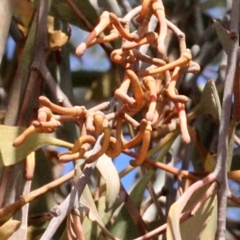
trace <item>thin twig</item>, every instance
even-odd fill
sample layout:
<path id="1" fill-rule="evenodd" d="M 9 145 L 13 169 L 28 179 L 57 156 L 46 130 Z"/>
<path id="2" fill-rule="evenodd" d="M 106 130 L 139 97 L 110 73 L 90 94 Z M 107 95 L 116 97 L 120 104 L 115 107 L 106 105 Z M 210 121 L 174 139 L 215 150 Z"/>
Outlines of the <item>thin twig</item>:
<path id="1" fill-rule="evenodd" d="M 38 70 L 39 70 L 47 85 L 52 92 L 55 96 L 57 100 L 62 102 L 64 107 L 72 107 L 72 105 L 67 97 L 56 82 L 53 78 L 45 63 L 44 62 Z"/>
<path id="2" fill-rule="evenodd" d="M 13 203 L 2 208 L 0 208 L 0 217 L 1 221 L 0 222 L 4 222 L 8 220 L 13 214 L 23 206 L 28 203 L 34 200 L 38 197 L 44 194 L 54 188 L 69 180 L 73 177 L 74 173 L 74 171 L 72 171 L 67 174 L 35 190 L 22 196 L 21 198 Z"/>
<path id="3" fill-rule="evenodd" d="M 185 170 L 180 170 L 176 168 L 170 166 L 166 164 L 160 162 L 156 162 L 148 158 L 146 158 L 144 162 L 145 163 L 149 165 L 153 166 L 157 168 L 159 168 L 177 176 L 180 175 L 185 178 L 193 181 L 197 181 L 199 179 L 193 175 L 189 172 Z M 128 150 L 122 150 L 122 153 L 135 158 L 139 155 L 134 152 L 132 152 Z"/>
<path id="4" fill-rule="evenodd" d="M 75 208 L 72 213 L 73 222 L 73 226 L 77 237 L 78 237 L 78 240 L 85 240 L 84 232 L 81 221 L 80 220 L 80 214 L 79 209 Z"/>
<path id="5" fill-rule="evenodd" d="M 79 20 L 83 22 L 84 26 L 87 27 L 88 30 L 91 31 L 94 29 L 94 28 L 82 13 L 80 10 L 72 0 L 65 0 L 65 1 L 74 13 L 79 19 Z"/>

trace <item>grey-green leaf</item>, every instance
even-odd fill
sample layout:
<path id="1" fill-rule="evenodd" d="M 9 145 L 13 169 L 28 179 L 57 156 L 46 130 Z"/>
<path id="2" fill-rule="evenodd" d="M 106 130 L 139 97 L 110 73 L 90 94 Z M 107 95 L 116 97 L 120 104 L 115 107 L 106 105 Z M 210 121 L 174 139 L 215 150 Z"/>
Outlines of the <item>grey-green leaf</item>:
<path id="1" fill-rule="evenodd" d="M 97 163 L 96 166 L 99 171 L 104 179 L 105 179 L 106 185 L 106 211 L 107 211 L 112 207 L 116 200 L 118 196 L 120 188 L 120 181 L 118 173 L 115 166 L 114 165 L 111 158 L 104 154 L 99 158 Z"/>
<path id="2" fill-rule="evenodd" d="M 83 222 L 83 226 L 84 234 L 86 239 L 97 239 L 100 233 L 101 233 L 101 229 L 96 221 L 92 221 L 88 218 L 84 218 Z M 108 211 L 106 214 L 105 209 L 105 207 L 106 197 L 104 196 L 100 198 L 99 199 L 96 203 L 99 216 L 104 224 L 107 224 L 111 218 L 113 213 L 113 211 Z"/>
<path id="3" fill-rule="evenodd" d="M 91 221 L 96 222 L 97 222 L 99 226 L 105 234 L 106 233 L 108 234 L 106 235 L 111 235 L 111 234 L 106 228 L 102 220 L 101 216 L 100 216 L 97 208 L 93 199 L 90 191 L 88 186 L 86 186 L 81 196 L 80 201 L 81 204 L 88 209 L 88 217 Z"/>
<path id="4" fill-rule="evenodd" d="M 206 201 L 203 205 L 197 212 L 195 216 L 182 223 L 180 226 L 182 239 L 195 240 L 195 239 L 204 240 L 209 239 L 214 239 L 216 230 L 217 214 L 217 199 L 216 195 L 214 195 Z M 191 229 L 191 231 L 188 230 Z"/>
<path id="5" fill-rule="evenodd" d="M 203 111 L 204 114 L 208 114 L 212 116 L 214 120 L 218 123 L 220 122 L 221 112 L 221 106 L 220 101 L 216 87 L 214 82 L 211 78 L 206 84 L 203 91 L 201 98 L 200 106 Z"/>
<path id="6" fill-rule="evenodd" d="M 85 24 L 81 21 L 69 6 L 64 0 L 54 0 L 51 2 L 50 15 L 51 15 L 55 17 L 68 23 L 73 24 L 85 30 L 90 30 L 88 29 L 87 29 Z M 89 0 L 79 1 L 73 0 L 73 2 L 82 14 L 89 22 L 92 26 L 95 26 L 98 22 L 97 13 L 90 2 Z"/>
<path id="7" fill-rule="evenodd" d="M 206 185 L 193 193 L 184 208 L 184 204 L 189 196 L 185 195 L 181 196 L 171 207 L 169 211 L 167 223 L 167 239 L 169 240 L 184 239 L 192 240 L 199 239 L 201 240 L 206 239 L 214 239 L 216 229 L 217 213 L 217 198 L 215 194 L 206 200 L 197 212 L 195 216 L 191 218 L 180 224 L 180 217 L 182 210 L 185 211 L 189 210 L 193 205 L 195 203 L 200 199 L 202 195 L 207 189 L 210 185 Z M 208 227 L 210 221 L 212 223 L 211 227 Z M 207 237 L 208 238 L 203 238 L 202 236 Z M 188 230 L 191 229 L 191 231 Z"/>
<path id="8" fill-rule="evenodd" d="M 138 236 L 139 232 L 137 227 L 134 223 L 126 207 L 124 205 L 123 207 L 115 220 L 114 224 L 112 227 L 111 232 L 116 236 L 121 239 L 132 239 Z M 130 194 L 130 196 L 133 202 L 135 207 L 139 210 L 140 208 L 145 190 L 151 178 L 153 177 L 154 171 L 150 170 L 142 178 L 136 185 Z"/>
<path id="9" fill-rule="evenodd" d="M 23 160 L 27 155 L 33 151 L 34 151 L 45 145 L 53 145 L 60 146 L 68 148 L 72 148 L 72 144 L 58 139 L 53 137 L 48 134 L 43 134 L 35 133 L 29 136 L 23 144 L 16 148 L 12 146 L 13 140 L 17 137 L 24 131 L 24 127 L 12 127 L 10 126 L 0 125 L 0 166 L 7 166 L 12 165 L 18 162 Z"/>
<path id="10" fill-rule="evenodd" d="M 9 220 L 0 227 L 0 234 L 1 240 L 5 240 L 9 239 L 14 232 L 15 231 L 18 229 L 21 224 L 21 222 L 16 220 Z"/>
<path id="11" fill-rule="evenodd" d="M 229 37 L 228 32 L 222 25 L 219 21 L 215 20 L 213 20 L 215 29 L 216 29 L 216 32 L 218 36 L 218 38 L 222 46 L 226 53 L 228 53 L 229 43 Z"/>

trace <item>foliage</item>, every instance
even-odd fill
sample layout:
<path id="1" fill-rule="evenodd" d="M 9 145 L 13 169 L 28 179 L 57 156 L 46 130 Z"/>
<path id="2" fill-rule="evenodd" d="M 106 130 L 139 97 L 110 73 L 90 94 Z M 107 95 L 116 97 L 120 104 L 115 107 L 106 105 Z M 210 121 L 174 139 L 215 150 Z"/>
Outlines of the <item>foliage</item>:
<path id="1" fill-rule="evenodd" d="M 156 0 L 130 1 L 96 0 L 82 1 L 68 0 L 48 1 L 4 1 L 2 33 L 0 40 L 1 78 L 1 106 L 0 147 L 1 157 L 0 236 L 4 239 L 131 239 L 189 239 L 239 239 L 239 221 L 232 220 L 227 211 L 239 206 L 239 193 L 240 167 L 238 159 L 240 142 L 238 137 L 239 105 L 239 63 L 238 44 L 240 1 L 218 1 L 166 1 Z M 77 55 L 79 64 L 97 59 L 109 62 L 110 68 L 101 72 L 87 71 L 83 67 L 74 72 L 70 67 Z M 133 170 L 136 175 L 129 190 L 123 184 L 122 177 L 128 177 Z M 81 38 L 79 32 L 86 37 L 82 41 L 71 38 L 72 31 Z M 120 172 L 116 165 L 116 158 L 123 162 L 124 169 Z M 216 11 L 222 11 L 222 16 L 212 21 L 211 16 Z M 9 48 L 10 36 L 15 44 L 12 57 Z M 66 166 L 72 166 L 73 170 L 66 173 Z M 233 186 L 237 186 L 238 190 L 232 190 Z M 132 157 L 128 163 L 127 156 Z"/>

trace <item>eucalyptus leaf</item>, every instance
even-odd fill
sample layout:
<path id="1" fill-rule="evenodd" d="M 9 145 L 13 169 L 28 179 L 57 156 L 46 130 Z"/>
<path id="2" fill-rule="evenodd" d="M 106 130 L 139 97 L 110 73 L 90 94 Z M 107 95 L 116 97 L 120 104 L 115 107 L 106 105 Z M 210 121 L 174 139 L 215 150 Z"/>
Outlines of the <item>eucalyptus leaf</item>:
<path id="1" fill-rule="evenodd" d="M 221 105 L 218 93 L 215 85 L 214 80 L 210 79 L 206 84 L 203 91 L 201 98 L 200 105 L 199 103 L 200 107 L 204 114 L 208 114 L 212 116 L 214 120 L 218 123 L 220 122 L 221 114 Z"/>
<path id="2" fill-rule="evenodd" d="M 182 239 L 195 240 L 195 239 L 204 240 L 209 239 L 214 239 L 216 230 L 217 212 L 217 197 L 214 195 L 205 202 L 197 212 L 195 216 L 185 221 L 185 222 L 181 223 L 180 227 Z M 196 194 L 200 196 L 200 191 L 199 194 Z M 188 206 L 185 208 L 188 209 Z M 191 229 L 191 231 L 188 230 Z"/>
<path id="3" fill-rule="evenodd" d="M 217 196 L 214 196 L 207 200 L 207 201 L 202 207 L 199 211 L 202 211 L 196 214 L 200 214 L 198 216 L 196 219 L 196 222 L 198 217 L 203 223 L 204 218 L 206 219 L 203 225 L 202 224 L 202 229 L 199 240 L 210 240 L 215 238 L 215 236 L 217 228 Z M 202 215 L 202 216 L 200 215 L 201 213 Z"/>
<path id="4" fill-rule="evenodd" d="M 99 214 L 98 210 L 92 197 L 92 195 L 90 191 L 88 186 L 86 186 L 80 198 L 80 204 L 87 208 L 88 212 L 87 214 L 89 219 L 93 222 L 97 222 L 97 223 L 104 233 L 107 233 L 107 235 L 111 235 L 114 238 L 112 234 L 107 230 L 104 224 L 100 215 Z"/>
<path id="5" fill-rule="evenodd" d="M 130 196 L 133 200 L 136 207 L 139 211 L 142 203 L 143 196 L 149 182 L 153 177 L 155 173 L 156 172 L 152 169 L 150 169 L 141 179 L 136 185 L 132 191 L 131 190 Z"/>
<path id="6" fill-rule="evenodd" d="M 227 29 L 225 29 L 219 21 L 215 20 L 213 20 L 214 26 L 216 30 L 216 32 L 218 36 L 218 38 L 222 46 L 226 53 L 228 53 L 229 45 L 229 35 Z"/>
<path id="7" fill-rule="evenodd" d="M 81 21 L 69 6 L 64 0 L 52 0 L 49 14 L 59 19 L 68 23 L 73 24 L 85 30 L 90 30 L 88 29 L 87 29 L 85 24 Z M 82 14 L 89 22 L 92 26 L 95 26 L 98 22 L 98 16 L 96 10 L 88 0 L 82 1 L 71 0 L 73 1 L 73 2 Z"/>
<path id="8" fill-rule="evenodd" d="M 68 148 L 72 148 L 72 144 L 58 139 L 53 137 L 48 134 L 39 133 L 35 133 L 29 136 L 23 144 L 16 148 L 12 146 L 13 140 L 17 137 L 23 132 L 25 128 L 21 127 L 14 127 L 10 126 L 0 125 L 0 166 L 9 166 L 23 160 L 27 155 L 43 146 L 48 145 L 53 145 L 60 146 Z"/>
<path id="9" fill-rule="evenodd" d="M 88 239 L 97 239 L 97 238 L 101 232 L 101 229 L 97 223 L 98 222 L 92 221 L 88 218 L 84 218 L 82 226 L 83 226 L 84 234 L 85 238 Z M 112 216 L 113 212 L 113 210 L 106 213 L 105 211 L 105 207 L 106 197 L 104 196 L 102 196 L 96 203 L 98 213 L 101 219 L 103 224 L 105 225 L 108 223 Z"/>
<path id="10" fill-rule="evenodd" d="M 116 218 L 112 227 L 111 226 L 111 231 L 113 234 L 115 236 L 121 239 L 133 239 L 139 236 L 139 232 L 130 215 L 125 206 L 124 205 L 120 212 Z"/>
<path id="11" fill-rule="evenodd" d="M 179 220 L 182 212 L 183 206 L 185 211 L 189 210 L 194 203 L 198 201 L 210 185 L 207 185 L 194 192 L 194 193 L 190 198 L 187 203 L 185 207 L 182 204 L 186 201 L 182 198 L 185 197 L 186 199 L 187 195 L 183 196 L 172 205 L 169 211 L 167 223 L 167 240 L 174 240 L 179 239 L 177 240 L 185 239 L 192 240 L 201 239 L 199 240 L 208 239 L 214 239 L 215 234 L 216 230 L 217 214 L 217 199 L 216 194 L 207 199 L 196 213 L 196 215 L 187 220 L 183 223 L 180 224 Z M 213 227 L 205 227 L 208 225 L 208 221 L 211 221 Z M 205 230 L 209 236 L 206 239 L 199 236 L 203 235 L 205 238 L 206 236 Z M 191 229 L 191 231 L 188 230 Z"/>
<path id="12" fill-rule="evenodd" d="M 233 153 L 234 144 L 235 128 L 235 123 L 233 122 L 232 121 L 231 126 L 229 132 L 229 141 L 227 155 L 227 171 L 229 171 L 232 163 Z M 204 160 L 204 168 L 205 172 L 210 172 L 214 171 L 216 164 L 216 157 L 208 152 L 206 151 L 207 152 L 206 156 Z"/>
<path id="13" fill-rule="evenodd" d="M 94 201 L 91 193 L 88 186 L 86 186 L 80 198 L 80 204 L 87 208 L 88 210 L 88 216 L 91 221 L 95 221 L 99 223 L 98 224 L 103 226 L 102 220 L 101 219 L 99 215 Z"/>
<path id="14" fill-rule="evenodd" d="M 40 227 L 38 226 L 28 226 L 27 239 L 28 240 L 29 240 L 32 239 L 30 240 L 40 239 L 41 235 L 43 234 L 46 229 L 46 225 L 48 224 L 44 224 L 44 225 Z M 62 240 L 64 239 L 60 239 L 58 240 Z"/>
<path id="15" fill-rule="evenodd" d="M 8 36 L 9 29 L 12 17 L 12 14 L 14 6 L 14 1 L 4 0 L 5 1 L 1 1 L 0 16 L 1 14 L 0 30 L 1 28 L 0 43 L 0 64 L 2 63 L 2 59 L 5 51 L 5 46 Z"/>
<path id="16" fill-rule="evenodd" d="M 1 226 L 0 227 L 0 234 L 1 240 L 8 240 L 14 232 L 18 229 L 21 224 L 21 222 L 16 220 L 10 220 L 8 221 Z"/>
<path id="17" fill-rule="evenodd" d="M 27 36 L 26 43 L 24 46 L 23 51 L 20 57 L 19 62 L 11 89 L 8 106 L 8 109 L 5 116 L 4 121 L 5 124 L 14 126 L 16 124 L 16 120 L 18 116 L 18 112 L 20 107 L 20 104 L 25 95 L 31 69 L 30 67 L 32 63 L 34 54 L 35 44 L 36 40 L 35 39 L 37 30 L 37 15 L 35 12 L 33 20 Z M 29 107 L 31 103 L 29 101 Z"/>
<path id="18" fill-rule="evenodd" d="M 120 181 L 118 173 L 115 166 L 114 165 L 111 158 L 104 154 L 98 160 L 96 166 L 99 171 L 104 179 L 105 179 L 106 185 L 106 211 L 107 211 L 112 207 L 116 200 L 118 196 L 120 188 Z"/>
<path id="19" fill-rule="evenodd" d="M 204 171 L 207 172 L 211 172 L 215 169 L 216 163 L 216 157 L 215 157 L 210 153 L 208 151 L 205 159 L 204 162 Z"/>
<path id="20" fill-rule="evenodd" d="M 134 223 L 126 207 L 124 205 L 120 212 L 116 218 L 114 223 L 111 229 L 111 232 L 116 236 L 121 239 L 127 239 L 125 238 L 132 239 L 136 237 L 139 236 L 139 232 L 136 225 Z M 136 185 L 132 191 L 131 190 L 130 196 L 136 208 L 139 209 L 141 205 L 144 193 L 149 182 L 153 176 L 155 172 L 156 171 L 150 170 L 141 179 Z"/>

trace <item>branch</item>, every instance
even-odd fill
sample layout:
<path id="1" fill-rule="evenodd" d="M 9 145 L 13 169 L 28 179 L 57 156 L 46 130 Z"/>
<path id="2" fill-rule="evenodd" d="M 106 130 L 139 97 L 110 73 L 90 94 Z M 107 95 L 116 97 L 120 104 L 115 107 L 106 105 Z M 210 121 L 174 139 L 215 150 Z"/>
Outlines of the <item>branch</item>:
<path id="1" fill-rule="evenodd" d="M 190 180 L 194 182 L 198 180 L 200 179 L 198 178 L 189 172 L 185 170 L 180 170 L 176 168 L 160 162 L 156 162 L 148 158 L 145 158 L 145 163 L 156 168 L 159 168 L 165 171 L 174 175 L 183 177 Z M 138 157 L 138 154 L 135 153 L 125 149 L 126 150 L 122 150 L 122 154 L 123 153 L 131 157 L 135 157 L 134 158 Z"/>
<path id="2" fill-rule="evenodd" d="M 239 22 L 240 16 L 239 12 L 240 8 L 240 0 L 236 0 L 232 2 L 232 11 L 230 27 L 229 40 L 229 50 L 227 66 L 227 70 L 224 89 L 223 102 L 221 118 L 219 133 L 219 138 L 217 152 L 217 163 L 214 172 L 220 185 L 218 193 L 218 226 L 216 235 L 215 240 L 225 240 L 226 222 L 226 209 L 228 189 L 227 174 L 227 164 L 228 142 L 228 135 L 230 123 L 231 110 L 232 102 L 232 96 L 234 80 L 235 70 L 236 70 L 237 56 L 239 44 Z"/>
<path id="3" fill-rule="evenodd" d="M 196 182 L 187 189 L 182 196 L 178 201 L 181 201 L 180 208 L 181 208 L 179 212 L 181 212 L 191 196 L 192 196 L 195 191 L 200 188 L 206 185 L 211 183 L 211 184 L 207 191 L 203 194 L 199 200 L 194 203 L 192 207 L 184 212 L 182 212 L 180 216 L 179 221 L 181 223 L 194 216 L 195 212 L 199 210 L 199 209 L 206 201 L 209 198 L 215 194 L 216 185 L 214 181 L 216 180 L 212 173 L 210 174 L 203 179 L 202 179 Z M 140 237 L 133 239 L 136 240 L 145 240 L 152 239 L 157 236 L 166 231 L 167 227 L 169 223 L 166 223 L 155 229 Z"/>
<path id="4" fill-rule="evenodd" d="M 94 164 L 87 164 L 84 169 L 74 188 L 73 188 L 71 192 L 67 197 L 60 205 L 56 207 L 56 211 L 54 211 L 59 213 L 59 215 L 53 218 L 52 219 L 49 224 L 46 230 L 42 236 L 40 240 L 44 240 L 51 239 L 58 228 L 67 215 L 68 214 L 69 214 L 74 207 L 74 203 L 78 194 L 79 197 L 82 193 L 86 185 L 87 184 L 93 169 L 94 168 L 96 163 L 92 163 Z"/>

